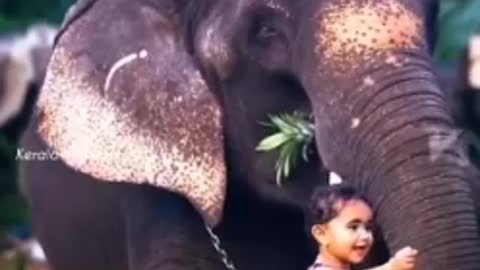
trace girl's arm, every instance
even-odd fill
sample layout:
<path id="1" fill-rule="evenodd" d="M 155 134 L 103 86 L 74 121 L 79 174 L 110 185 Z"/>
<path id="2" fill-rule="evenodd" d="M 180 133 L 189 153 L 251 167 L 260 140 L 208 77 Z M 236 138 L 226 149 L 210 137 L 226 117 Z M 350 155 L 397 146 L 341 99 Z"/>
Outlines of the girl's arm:
<path id="1" fill-rule="evenodd" d="M 418 251 L 412 248 L 407 246 L 408 247 L 403 248 L 396 252 L 394 256 L 386 263 L 382 265 L 373 268 L 365 269 L 368 270 L 412 270 L 415 268 L 416 258 Z"/>

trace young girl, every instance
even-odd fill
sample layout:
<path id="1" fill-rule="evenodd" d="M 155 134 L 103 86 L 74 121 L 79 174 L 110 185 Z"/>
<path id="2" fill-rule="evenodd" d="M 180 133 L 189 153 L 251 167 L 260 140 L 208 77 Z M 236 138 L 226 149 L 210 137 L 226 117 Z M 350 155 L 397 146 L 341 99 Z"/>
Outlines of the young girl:
<path id="1" fill-rule="evenodd" d="M 373 242 L 372 228 L 373 218 L 373 213 L 371 205 L 365 197 L 353 188 L 342 184 L 338 184 L 325 188 L 316 190 L 313 195 L 308 215 L 312 223 L 311 232 L 319 247 L 319 252 L 316 261 L 308 270 L 350 270 L 352 265 L 361 263 L 369 252 Z M 414 269 L 416 259 L 417 251 L 409 247 L 406 247 L 398 251 L 386 264 L 369 270 L 409 270 Z"/>

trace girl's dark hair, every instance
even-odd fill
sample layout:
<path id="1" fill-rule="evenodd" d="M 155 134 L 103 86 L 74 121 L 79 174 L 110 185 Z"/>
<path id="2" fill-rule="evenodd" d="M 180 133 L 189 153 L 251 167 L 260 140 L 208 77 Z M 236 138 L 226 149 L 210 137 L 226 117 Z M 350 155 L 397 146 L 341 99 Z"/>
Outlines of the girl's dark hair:
<path id="1" fill-rule="evenodd" d="M 338 184 L 330 186 L 318 188 L 313 192 L 307 213 L 307 220 L 310 226 L 309 227 L 315 224 L 325 224 L 337 216 L 343 207 L 342 203 L 351 200 L 361 200 L 371 207 L 372 205 L 367 198 L 353 187 L 343 184 Z"/>

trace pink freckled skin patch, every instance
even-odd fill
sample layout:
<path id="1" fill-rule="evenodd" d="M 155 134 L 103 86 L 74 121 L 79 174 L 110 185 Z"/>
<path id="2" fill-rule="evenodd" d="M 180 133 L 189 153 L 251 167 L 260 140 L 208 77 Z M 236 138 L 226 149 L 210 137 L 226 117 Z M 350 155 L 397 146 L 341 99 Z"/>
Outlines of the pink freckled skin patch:
<path id="1" fill-rule="evenodd" d="M 415 49 L 420 47 L 424 30 L 423 31 L 422 22 L 418 16 L 397 1 L 376 1 L 362 1 L 362 3 L 354 3 L 350 1 L 346 4 L 333 4 L 325 9 L 320 18 L 320 23 L 316 37 L 317 46 L 315 52 L 321 57 L 334 62 L 329 64 L 347 64 L 355 68 L 355 63 L 373 55 L 382 54 L 398 49 Z"/>

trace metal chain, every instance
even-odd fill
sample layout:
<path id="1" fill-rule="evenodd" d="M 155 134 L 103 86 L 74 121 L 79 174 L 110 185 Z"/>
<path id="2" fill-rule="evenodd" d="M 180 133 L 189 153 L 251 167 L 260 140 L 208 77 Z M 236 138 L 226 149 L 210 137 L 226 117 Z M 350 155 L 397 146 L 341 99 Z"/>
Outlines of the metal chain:
<path id="1" fill-rule="evenodd" d="M 217 252 L 220 256 L 223 263 L 226 267 L 227 269 L 232 270 L 236 270 L 236 269 L 233 263 L 230 259 L 226 251 L 226 250 L 221 247 L 220 239 L 218 237 L 213 231 L 211 227 L 206 224 L 205 223 L 205 227 L 211 239 L 212 244 Z"/>

